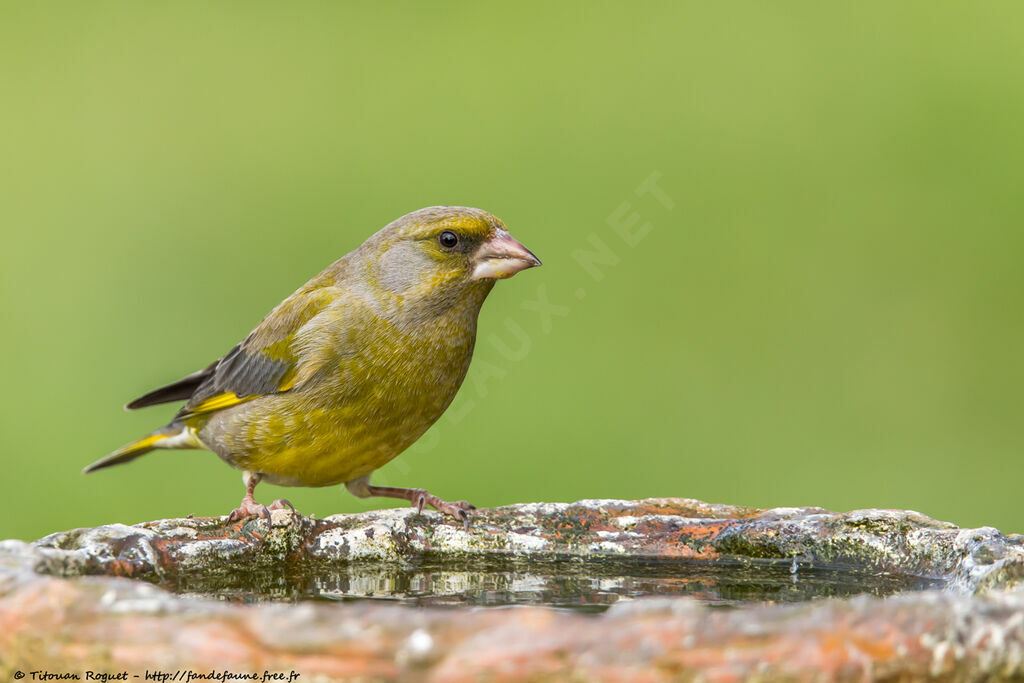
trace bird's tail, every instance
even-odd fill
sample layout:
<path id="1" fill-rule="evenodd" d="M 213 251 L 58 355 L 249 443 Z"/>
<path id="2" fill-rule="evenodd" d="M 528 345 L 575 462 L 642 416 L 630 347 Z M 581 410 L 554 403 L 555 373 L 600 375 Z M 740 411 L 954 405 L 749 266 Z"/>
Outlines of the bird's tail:
<path id="1" fill-rule="evenodd" d="M 172 424 L 155 431 L 144 437 L 122 447 L 88 466 L 83 470 L 84 474 L 131 461 L 145 454 L 157 449 L 177 449 L 200 448 L 204 447 L 193 428 L 186 426 Z"/>

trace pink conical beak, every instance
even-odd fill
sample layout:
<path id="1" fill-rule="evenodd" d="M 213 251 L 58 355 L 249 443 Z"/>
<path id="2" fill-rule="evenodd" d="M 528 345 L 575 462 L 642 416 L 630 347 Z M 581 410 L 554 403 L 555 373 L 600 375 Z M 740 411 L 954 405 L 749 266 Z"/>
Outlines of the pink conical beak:
<path id="1" fill-rule="evenodd" d="M 510 277 L 523 270 L 541 265 L 541 261 L 523 245 L 503 230 L 498 230 L 497 234 L 480 246 L 472 258 L 474 264 L 471 279 L 502 279 Z"/>

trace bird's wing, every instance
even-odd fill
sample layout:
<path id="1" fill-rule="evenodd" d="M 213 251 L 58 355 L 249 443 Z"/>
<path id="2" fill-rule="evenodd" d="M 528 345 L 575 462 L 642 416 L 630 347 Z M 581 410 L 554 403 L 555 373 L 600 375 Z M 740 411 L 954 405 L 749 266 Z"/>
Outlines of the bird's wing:
<path id="1" fill-rule="evenodd" d="M 227 408 L 263 395 L 288 391 L 313 374 L 317 368 L 320 357 L 305 353 L 296 342 L 302 330 L 313 322 L 339 295 L 339 290 L 333 287 L 317 287 L 298 291 L 279 305 L 240 343 L 219 360 L 202 370 L 137 399 L 127 406 L 132 408 L 185 398 L 190 399 L 177 416 L 177 420 Z"/>

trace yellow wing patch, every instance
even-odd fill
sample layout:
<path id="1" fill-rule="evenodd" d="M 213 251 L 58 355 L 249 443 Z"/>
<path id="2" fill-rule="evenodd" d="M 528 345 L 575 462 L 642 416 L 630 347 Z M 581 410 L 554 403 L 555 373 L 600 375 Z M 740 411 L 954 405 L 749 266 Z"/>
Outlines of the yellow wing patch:
<path id="1" fill-rule="evenodd" d="M 217 411 L 250 401 L 260 396 L 262 394 L 254 394 L 241 397 L 232 392 L 225 392 L 208 398 L 187 410 L 190 415 L 204 414 Z M 297 375 L 295 368 L 290 368 L 282 378 L 278 385 L 278 392 L 285 392 L 293 388 L 296 383 Z"/>
<path id="2" fill-rule="evenodd" d="M 253 395 L 241 397 L 232 392 L 228 392 L 213 396 L 188 409 L 188 413 L 197 414 L 212 412 L 237 405 L 254 399 L 258 395 Z"/>

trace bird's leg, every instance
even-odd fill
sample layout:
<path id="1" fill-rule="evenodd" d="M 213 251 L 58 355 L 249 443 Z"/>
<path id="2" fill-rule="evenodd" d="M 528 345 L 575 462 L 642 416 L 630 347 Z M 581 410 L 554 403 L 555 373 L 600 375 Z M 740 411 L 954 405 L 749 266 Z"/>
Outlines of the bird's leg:
<path id="1" fill-rule="evenodd" d="M 256 485 L 263 477 L 258 473 L 243 470 L 243 482 L 246 487 L 246 493 L 239 506 L 230 513 L 228 520 L 230 522 L 261 515 L 267 519 L 269 525 L 271 521 L 270 510 L 282 509 L 288 507 L 295 513 L 295 507 L 286 499 L 277 499 L 268 507 L 257 502 L 254 497 L 254 490 Z"/>
<path id="2" fill-rule="evenodd" d="M 378 486 L 370 485 L 368 476 L 346 482 L 346 486 L 352 494 L 362 498 L 371 497 L 387 497 L 408 500 L 420 513 L 427 504 L 443 513 L 447 514 L 464 523 L 465 527 L 469 528 L 469 511 L 476 510 L 475 506 L 465 501 L 447 502 L 423 489 L 416 489 Z"/>
<path id="3" fill-rule="evenodd" d="M 237 521 L 243 519 L 256 516 L 265 515 L 269 522 L 271 516 L 267 507 L 258 503 L 254 497 L 254 490 L 256 485 L 261 480 L 261 476 L 257 473 L 248 471 L 243 471 L 243 482 L 246 488 L 246 492 L 239 506 L 232 511 L 228 518 L 229 522 Z"/>

